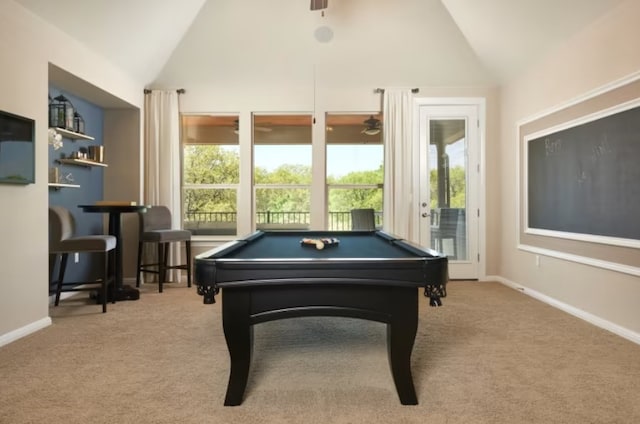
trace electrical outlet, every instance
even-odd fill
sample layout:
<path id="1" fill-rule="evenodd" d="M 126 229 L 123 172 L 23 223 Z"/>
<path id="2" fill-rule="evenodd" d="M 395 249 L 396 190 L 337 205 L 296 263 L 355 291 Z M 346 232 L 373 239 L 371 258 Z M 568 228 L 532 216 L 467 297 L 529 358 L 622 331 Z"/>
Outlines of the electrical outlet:
<path id="1" fill-rule="evenodd" d="M 540 256 L 538 255 L 535 256 L 535 261 L 536 267 L 540 267 Z"/>
<path id="2" fill-rule="evenodd" d="M 76 252 L 74 254 L 74 261 L 75 263 L 79 263 L 79 254 L 80 253 Z"/>

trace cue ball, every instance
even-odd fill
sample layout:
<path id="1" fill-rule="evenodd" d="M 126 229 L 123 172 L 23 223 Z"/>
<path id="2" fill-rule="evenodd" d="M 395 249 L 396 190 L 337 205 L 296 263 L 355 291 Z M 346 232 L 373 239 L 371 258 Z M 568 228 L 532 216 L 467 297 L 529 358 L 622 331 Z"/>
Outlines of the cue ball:
<path id="1" fill-rule="evenodd" d="M 322 241 L 317 241 L 316 244 L 316 248 L 317 250 L 321 250 L 323 249 L 325 245 L 324 244 Z"/>

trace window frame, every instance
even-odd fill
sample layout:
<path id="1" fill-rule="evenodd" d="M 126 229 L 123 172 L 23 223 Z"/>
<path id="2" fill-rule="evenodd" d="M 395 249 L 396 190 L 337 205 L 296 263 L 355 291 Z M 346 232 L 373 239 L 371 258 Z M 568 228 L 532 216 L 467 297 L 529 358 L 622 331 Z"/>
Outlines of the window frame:
<path id="1" fill-rule="evenodd" d="M 312 224 L 313 207 L 312 202 L 313 175 L 314 165 L 313 144 L 314 140 L 313 133 L 313 115 L 305 112 L 295 113 L 253 113 L 251 121 L 251 152 L 252 150 L 251 165 L 252 176 L 251 183 L 252 202 L 253 208 L 252 217 L 253 229 L 290 229 L 294 230 L 305 229 L 310 229 Z M 307 184 L 287 184 L 277 183 L 271 184 L 255 182 L 256 156 L 256 145 L 263 146 L 273 145 L 276 146 L 286 146 L 287 144 L 309 146 L 310 152 L 311 181 Z M 258 223 L 257 196 L 257 190 L 272 189 L 277 190 L 296 189 L 307 190 L 309 194 L 309 210 L 306 212 L 310 218 L 307 223 L 293 224 L 282 224 Z M 268 117 L 277 117 L 282 119 L 297 120 L 309 120 L 309 142 L 278 143 L 276 142 L 270 143 L 256 143 L 258 128 L 264 128 L 264 123 L 259 122 Z"/>
<path id="2" fill-rule="evenodd" d="M 350 113 L 326 111 L 325 114 L 326 125 L 324 149 L 325 153 L 325 167 L 324 178 L 326 198 L 325 203 L 325 228 L 328 229 L 332 221 L 331 216 L 332 212 L 330 209 L 330 194 L 332 190 L 343 190 L 366 189 L 370 190 L 381 189 L 384 193 L 384 179 L 379 183 L 358 184 L 348 183 L 332 183 L 328 182 L 328 150 L 331 145 L 347 145 L 352 146 L 376 144 L 382 146 L 382 155 L 381 159 L 384 173 L 384 148 L 385 148 L 381 130 L 375 139 L 363 139 L 359 143 L 358 140 L 337 142 L 330 142 L 327 134 L 330 130 L 333 118 L 340 121 L 346 117 L 357 117 L 362 118 L 362 124 L 366 124 L 364 121 L 373 117 L 380 120 L 381 125 L 384 122 L 382 112 L 348 112 Z M 382 227 L 382 220 L 383 204 L 380 205 L 380 211 L 376 210 L 376 216 L 377 226 Z M 340 230 L 351 230 L 350 225 L 349 228 L 337 228 Z M 351 218 L 349 214 L 346 220 L 350 223 Z M 333 211 L 333 213 L 343 213 L 346 211 Z M 352 208 L 358 208 L 357 204 Z M 383 192 L 382 200 L 385 198 Z"/>
<path id="3" fill-rule="evenodd" d="M 188 142 L 188 131 L 185 119 L 201 117 L 208 118 L 235 119 L 237 123 L 240 118 L 239 114 L 227 113 L 180 113 L 181 131 L 180 154 L 180 173 L 181 219 L 182 227 L 191 230 L 195 237 L 211 238 L 226 237 L 230 236 L 235 238 L 240 233 L 239 229 L 240 223 L 239 213 L 240 197 L 242 158 L 239 138 L 234 144 L 211 142 Z M 188 146 L 199 146 L 197 145 L 237 146 L 238 150 L 238 183 L 213 183 L 197 184 L 185 182 L 185 148 Z M 187 190 L 235 190 L 235 212 L 228 212 L 235 214 L 235 228 L 232 233 L 227 229 L 221 228 L 220 233 L 207 233 L 206 231 L 199 234 L 199 223 L 194 228 L 187 224 L 186 218 L 188 212 L 185 207 L 185 194 Z"/>

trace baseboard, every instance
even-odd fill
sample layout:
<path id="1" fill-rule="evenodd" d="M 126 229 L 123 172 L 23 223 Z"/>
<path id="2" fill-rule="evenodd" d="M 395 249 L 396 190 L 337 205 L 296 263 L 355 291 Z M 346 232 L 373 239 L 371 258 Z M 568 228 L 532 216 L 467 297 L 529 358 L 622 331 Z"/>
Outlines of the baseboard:
<path id="1" fill-rule="evenodd" d="M 53 323 L 50 317 L 46 317 L 39 320 L 15 330 L 0 336 L 0 347 L 1 347 L 19 339 L 47 327 Z"/>
<path id="2" fill-rule="evenodd" d="M 504 285 L 519 291 L 527 295 L 574 316 L 628 340 L 639 345 L 640 345 L 640 334 L 575 307 L 559 301 L 551 297 L 499 276 L 487 276 L 486 281 L 497 281 Z"/>

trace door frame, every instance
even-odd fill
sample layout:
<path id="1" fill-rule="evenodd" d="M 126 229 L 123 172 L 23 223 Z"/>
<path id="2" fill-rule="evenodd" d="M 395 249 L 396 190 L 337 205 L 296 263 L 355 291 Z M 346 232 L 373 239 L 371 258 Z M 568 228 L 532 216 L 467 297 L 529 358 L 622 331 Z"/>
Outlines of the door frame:
<path id="1" fill-rule="evenodd" d="M 415 152 L 421 152 L 420 127 L 420 111 L 422 107 L 453 106 L 472 106 L 477 108 L 478 125 L 477 132 L 479 146 L 477 162 L 469 165 L 469 173 L 475 165 L 477 169 L 477 203 L 478 215 L 477 219 L 478 231 L 477 235 L 478 265 L 476 279 L 480 280 L 486 277 L 486 209 L 486 165 L 485 161 L 486 123 L 486 99 L 482 97 L 415 97 L 413 101 L 413 146 Z M 420 205 L 420 182 L 424 176 L 418 171 L 414 177 L 414 197 L 417 201 L 413 202 L 417 228 L 419 228 L 422 211 Z M 415 155 L 417 161 L 423 160 L 419 155 Z M 418 170 L 424 169 L 416 163 Z M 457 279 L 453 275 L 451 279 Z"/>

